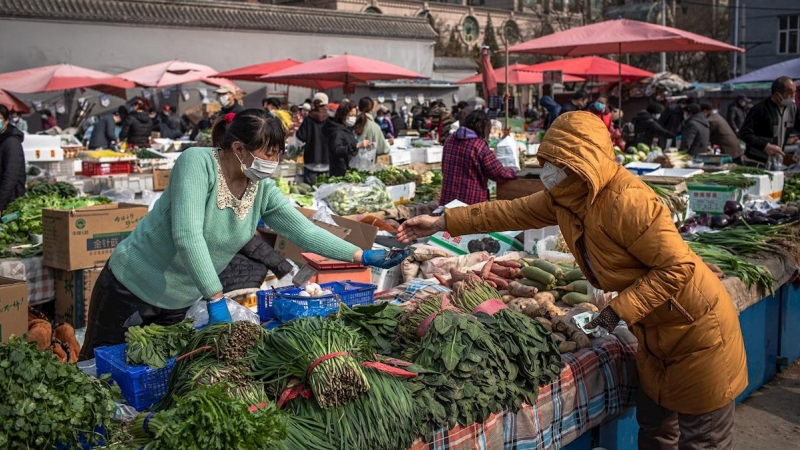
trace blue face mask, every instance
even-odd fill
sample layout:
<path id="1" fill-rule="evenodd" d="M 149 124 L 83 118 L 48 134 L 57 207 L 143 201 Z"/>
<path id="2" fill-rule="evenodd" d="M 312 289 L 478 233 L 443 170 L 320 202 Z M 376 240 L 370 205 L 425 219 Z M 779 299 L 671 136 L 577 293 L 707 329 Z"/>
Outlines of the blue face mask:
<path id="1" fill-rule="evenodd" d="M 687 120 L 692 116 L 688 113 L 684 113 L 683 116 L 684 120 Z"/>
<path id="2" fill-rule="evenodd" d="M 601 112 L 605 110 L 605 104 L 604 104 L 600 102 L 595 102 L 594 105 L 595 110 Z"/>
<path id="3" fill-rule="evenodd" d="M 4 120 L 1 117 L 0 120 L 0 130 L 2 130 L 4 128 L 5 124 Z"/>

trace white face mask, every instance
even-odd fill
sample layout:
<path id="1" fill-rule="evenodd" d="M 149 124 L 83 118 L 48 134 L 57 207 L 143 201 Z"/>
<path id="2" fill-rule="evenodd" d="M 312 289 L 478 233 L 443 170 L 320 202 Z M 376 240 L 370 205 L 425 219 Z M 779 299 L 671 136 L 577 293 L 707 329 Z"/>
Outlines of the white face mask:
<path id="1" fill-rule="evenodd" d="M 219 99 L 218 99 L 222 107 L 227 107 L 230 103 L 230 96 L 228 95 L 222 95 L 224 96 L 220 96 Z"/>
<path id="2" fill-rule="evenodd" d="M 541 171 L 540 178 L 546 189 L 549 191 L 551 190 L 568 177 L 565 169 L 559 168 L 548 161 L 546 161 L 543 166 Z"/>
<path id="3" fill-rule="evenodd" d="M 662 114 L 655 114 L 653 115 L 654 119 L 659 120 L 661 115 Z"/>
<path id="4" fill-rule="evenodd" d="M 791 97 L 787 98 L 783 98 L 781 104 L 784 106 L 790 106 L 795 104 L 795 102 L 794 97 Z"/>
<path id="5" fill-rule="evenodd" d="M 240 161 L 243 172 L 248 179 L 255 182 L 259 182 L 270 177 L 274 173 L 278 166 L 278 161 L 269 161 L 257 158 L 251 154 L 253 157 L 253 162 L 250 167 L 246 167 L 241 158 L 237 157 Z"/>
<path id="6" fill-rule="evenodd" d="M 350 116 L 346 118 L 345 125 L 348 127 L 354 127 L 355 123 L 356 125 L 357 118 L 353 116 Z"/>

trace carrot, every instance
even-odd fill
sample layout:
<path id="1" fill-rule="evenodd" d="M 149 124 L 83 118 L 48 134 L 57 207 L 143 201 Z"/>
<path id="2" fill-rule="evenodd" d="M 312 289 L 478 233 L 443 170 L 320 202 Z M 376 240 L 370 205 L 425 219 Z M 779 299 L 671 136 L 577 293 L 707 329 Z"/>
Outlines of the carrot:
<path id="1" fill-rule="evenodd" d="M 450 281 L 446 279 L 441 275 L 437 274 L 434 274 L 434 276 L 441 285 L 448 287 L 450 287 Z"/>
<path id="2" fill-rule="evenodd" d="M 492 270 L 494 262 L 494 257 L 490 257 L 485 264 L 481 270 L 480 276 L 482 279 L 486 279 Z"/>
<path id="3" fill-rule="evenodd" d="M 521 269 L 521 266 L 522 267 L 520 263 L 515 261 L 495 261 L 495 264 L 504 267 L 516 269 Z"/>
<path id="4" fill-rule="evenodd" d="M 515 269 L 498 265 L 496 265 L 491 268 L 491 273 L 505 279 L 512 280 L 515 278 L 516 273 Z"/>

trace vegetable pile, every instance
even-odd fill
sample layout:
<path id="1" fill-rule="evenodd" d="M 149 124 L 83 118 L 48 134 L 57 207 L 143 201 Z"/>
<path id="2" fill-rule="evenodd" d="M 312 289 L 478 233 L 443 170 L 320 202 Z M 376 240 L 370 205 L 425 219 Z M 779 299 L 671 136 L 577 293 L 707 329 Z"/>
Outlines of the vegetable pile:
<path id="1" fill-rule="evenodd" d="M 800 201 L 800 176 L 792 176 L 785 179 L 781 200 L 783 203 Z"/>
<path id="2" fill-rule="evenodd" d="M 740 278 L 747 288 L 757 286 L 767 292 L 774 293 L 774 279 L 770 273 L 766 268 L 748 262 L 726 250 L 717 246 L 705 243 L 693 241 L 686 242 L 692 250 L 707 263 L 713 264 L 723 271 L 725 275 Z"/>
<path id="3" fill-rule="evenodd" d="M 335 214 L 340 215 L 362 214 L 372 212 L 388 209 L 393 207 L 393 202 L 390 195 L 382 183 L 374 181 L 356 185 L 343 186 L 324 198 L 328 205 Z"/>
<path id="4" fill-rule="evenodd" d="M 735 227 L 730 227 L 714 233 L 699 233 L 692 235 L 690 239 L 695 242 L 717 246 L 725 249 L 737 255 L 745 257 L 756 257 L 771 253 L 782 255 L 796 264 L 800 264 L 800 227 L 795 224 L 786 224 L 782 225 L 759 225 Z"/>
<path id="5" fill-rule="evenodd" d="M 742 173 L 705 173 L 692 176 L 687 180 L 687 184 L 692 184 L 707 185 L 712 184 L 746 189 L 753 186 L 757 183 L 756 179 L 744 176 Z"/>
<path id="6" fill-rule="evenodd" d="M 338 316 L 346 324 L 358 330 L 364 335 L 368 342 L 377 353 L 383 355 L 399 356 L 402 347 L 399 340 L 397 332 L 400 325 L 401 316 L 405 313 L 405 309 L 399 306 L 383 303 L 372 305 L 358 305 L 351 308 L 341 302 Z"/>
<path id="7" fill-rule="evenodd" d="M 116 410 L 115 395 L 102 381 L 95 380 L 84 374 L 74 364 L 61 364 L 52 353 L 37 350 L 35 342 L 29 343 L 12 335 L 8 343 L 0 345 L 0 444 L 0 448 L 12 450 L 53 448 L 59 445 L 77 445 L 82 441 L 91 444 L 101 444 L 102 436 L 95 431 L 104 426 L 109 432 L 112 427 L 111 420 Z"/>
<path id="8" fill-rule="evenodd" d="M 134 366 L 145 365 L 155 369 L 162 368 L 167 365 L 167 361 L 183 350 L 194 332 L 193 319 L 187 319 L 177 324 L 169 326 L 154 324 L 143 326 L 131 326 L 125 333 L 127 363 Z"/>

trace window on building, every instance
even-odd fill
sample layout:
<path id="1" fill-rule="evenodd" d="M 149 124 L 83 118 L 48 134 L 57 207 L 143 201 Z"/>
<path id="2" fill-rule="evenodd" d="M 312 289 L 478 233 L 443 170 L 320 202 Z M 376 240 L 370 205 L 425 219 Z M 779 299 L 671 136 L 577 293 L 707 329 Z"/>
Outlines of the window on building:
<path id="1" fill-rule="evenodd" d="M 484 6 L 485 4 L 485 0 L 468 0 L 467 2 L 468 6 Z"/>
<path id="2" fill-rule="evenodd" d="M 779 16 L 778 39 L 778 54 L 796 54 L 800 53 L 800 14 L 797 15 Z"/>
<path id="3" fill-rule="evenodd" d="M 369 6 L 363 11 L 366 13 L 378 14 L 382 14 L 382 11 L 378 8 L 373 6 Z"/>
<path id="4" fill-rule="evenodd" d="M 468 16 L 463 20 L 461 28 L 461 35 L 463 40 L 468 43 L 473 43 L 478 39 L 480 32 L 480 27 L 478 21 L 473 16 Z"/>

